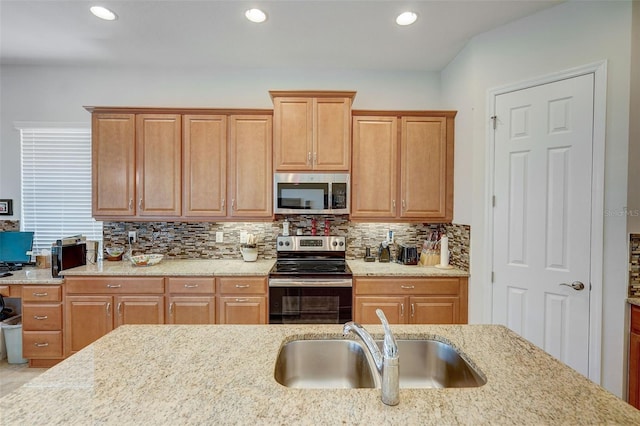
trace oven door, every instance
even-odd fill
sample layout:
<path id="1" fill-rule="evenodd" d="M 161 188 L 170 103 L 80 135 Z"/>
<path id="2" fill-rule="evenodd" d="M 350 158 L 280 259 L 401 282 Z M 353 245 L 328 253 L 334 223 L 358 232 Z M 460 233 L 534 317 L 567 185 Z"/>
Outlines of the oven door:
<path id="1" fill-rule="evenodd" d="M 352 320 L 352 293 L 351 280 L 340 280 L 344 286 L 332 286 L 336 283 L 326 285 L 318 281 L 305 283 L 300 281 L 295 284 L 285 284 L 280 280 L 270 280 L 269 295 L 269 324 L 342 324 Z"/>

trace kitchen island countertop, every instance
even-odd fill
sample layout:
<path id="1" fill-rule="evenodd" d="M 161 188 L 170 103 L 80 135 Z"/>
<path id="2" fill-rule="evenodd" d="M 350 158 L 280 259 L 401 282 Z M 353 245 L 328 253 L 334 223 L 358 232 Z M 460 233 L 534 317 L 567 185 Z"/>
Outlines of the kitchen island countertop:
<path id="1" fill-rule="evenodd" d="M 281 343 L 300 338 L 342 338 L 342 325 L 275 325 L 253 326 L 214 325 L 190 326 L 156 325 L 129 325 L 120 327 L 0 400 L 3 424 L 252 424 L 489 424 L 640 424 L 640 412 L 502 326 L 487 325 L 436 326 L 392 325 L 397 338 L 436 338 L 449 342 L 459 349 L 486 377 L 487 383 L 481 387 L 460 389 L 400 389 L 400 405 L 389 407 L 380 402 L 380 389 L 293 389 L 282 386 L 273 379 L 274 365 Z M 376 338 L 382 337 L 382 327 L 366 326 Z"/>

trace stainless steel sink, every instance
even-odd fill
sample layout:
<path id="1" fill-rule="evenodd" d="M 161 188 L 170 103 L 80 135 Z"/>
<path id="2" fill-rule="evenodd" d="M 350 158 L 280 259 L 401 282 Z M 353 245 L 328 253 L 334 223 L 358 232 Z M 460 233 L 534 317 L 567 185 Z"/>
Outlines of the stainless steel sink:
<path id="1" fill-rule="evenodd" d="M 435 340 L 396 340 L 400 359 L 399 378 L 400 388 L 455 388 L 478 387 L 484 385 L 486 381 L 451 345 Z M 377 341 L 378 346 L 382 348 L 382 341 Z"/>
<path id="2" fill-rule="evenodd" d="M 274 376 L 277 382 L 285 386 L 293 388 L 319 389 L 328 388 L 376 388 L 375 376 L 377 372 L 371 368 L 367 357 L 366 350 L 359 342 L 350 340 L 297 340 L 285 344 L 281 349 L 276 362 Z"/>
<path id="3" fill-rule="evenodd" d="M 287 387 L 312 389 L 361 388 L 380 388 L 380 379 L 372 359 L 367 353 L 367 349 L 357 341 L 345 339 L 334 340 L 294 340 L 283 345 L 277 358 L 274 375 L 277 382 Z M 396 340 L 400 359 L 400 388 L 454 388 L 477 387 L 484 385 L 487 381 L 450 345 L 434 340 Z M 382 341 L 377 341 L 378 346 L 382 347 Z"/>

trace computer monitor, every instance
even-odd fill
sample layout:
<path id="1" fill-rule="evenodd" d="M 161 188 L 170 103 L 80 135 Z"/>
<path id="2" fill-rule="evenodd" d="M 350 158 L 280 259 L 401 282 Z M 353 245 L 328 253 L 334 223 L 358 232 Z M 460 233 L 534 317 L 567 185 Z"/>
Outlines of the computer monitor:
<path id="1" fill-rule="evenodd" d="M 5 232 L 0 232 L 0 262 L 4 262 L 10 264 L 26 264 L 31 262 L 31 254 L 33 243 L 34 232 L 3 231 Z"/>

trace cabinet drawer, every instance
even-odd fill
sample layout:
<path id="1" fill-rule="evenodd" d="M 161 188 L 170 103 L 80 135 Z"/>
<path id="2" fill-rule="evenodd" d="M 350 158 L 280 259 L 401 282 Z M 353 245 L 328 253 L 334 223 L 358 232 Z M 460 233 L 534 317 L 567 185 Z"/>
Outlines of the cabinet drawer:
<path id="1" fill-rule="evenodd" d="M 191 278 L 185 277 L 172 277 L 167 279 L 168 285 L 168 291 L 171 293 L 193 294 L 210 293 L 215 293 L 215 277 L 195 277 Z"/>
<path id="2" fill-rule="evenodd" d="M 264 277 L 243 277 L 245 278 L 236 277 L 232 278 L 228 277 L 219 279 L 220 291 L 221 294 L 266 294 L 267 290 L 267 279 Z"/>
<path id="3" fill-rule="evenodd" d="M 59 286 L 40 286 L 24 285 L 22 291 L 22 302 L 58 302 L 62 301 L 62 287 L 58 285 Z"/>
<path id="4" fill-rule="evenodd" d="M 23 306 L 23 312 L 22 316 L 23 330 L 28 331 L 55 330 L 62 330 L 62 304 L 25 304 Z"/>
<path id="5" fill-rule="evenodd" d="M 63 357 L 63 346 L 62 331 L 51 331 L 37 332 L 23 331 L 23 358 L 48 358 Z"/>
<path id="6" fill-rule="evenodd" d="M 150 294 L 157 294 L 164 293 L 164 277 L 134 278 L 108 277 L 85 277 L 71 278 L 65 280 L 68 295 L 76 293 L 83 294 L 137 294 L 141 293 Z"/>
<path id="7" fill-rule="evenodd" d="M 633 305 L 631 307 L 631 332 L 633 333 L 640 334 L 640 307 Z"/>
<path id="8" fill-rule="evenodd" d="M 460 291 L 460 283 L 458 278 L 430 278 L 426 279 L 414 278 L 388 277 L 390 278 L 357 278 L 355 281 L 355 293 L 359 295 L 398 295 L 402 294 L 413 295 L 421 294 L 436 295 L 458 295 Z"/>

